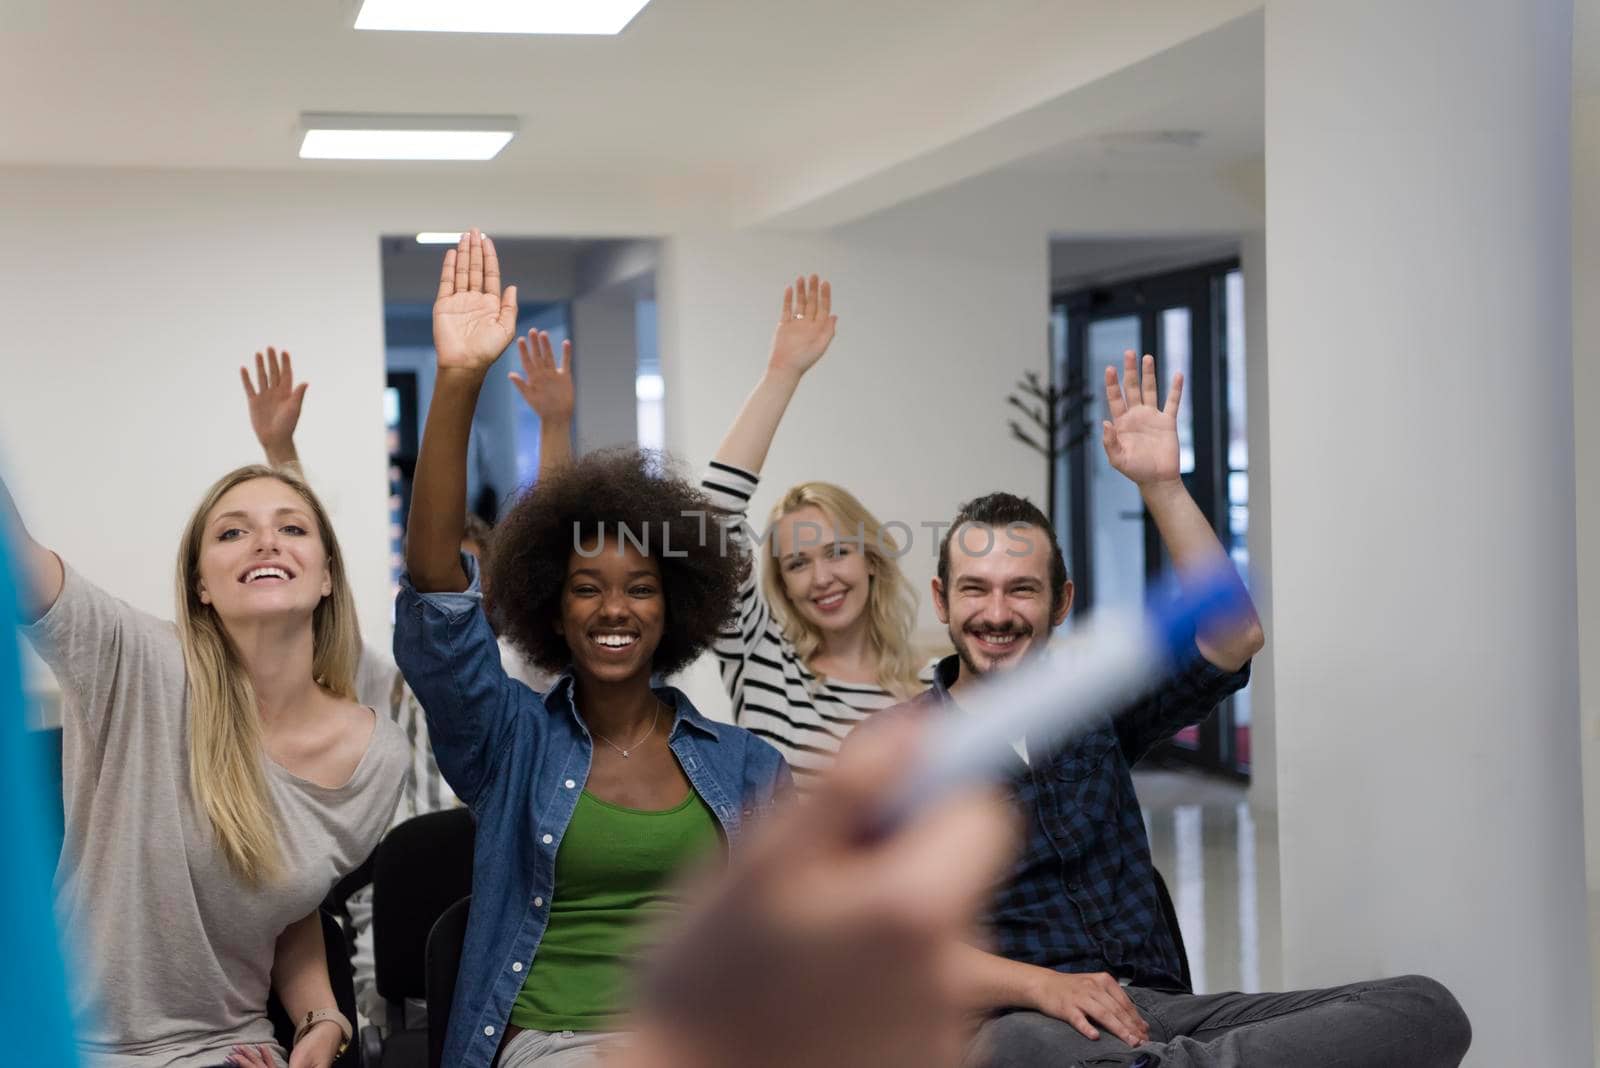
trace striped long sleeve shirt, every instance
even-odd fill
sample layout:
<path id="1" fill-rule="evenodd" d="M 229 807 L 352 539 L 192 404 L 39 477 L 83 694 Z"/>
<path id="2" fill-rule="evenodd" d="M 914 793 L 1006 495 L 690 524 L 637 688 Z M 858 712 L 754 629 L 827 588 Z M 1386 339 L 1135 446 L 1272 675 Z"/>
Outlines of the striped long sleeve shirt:
<path id="1" fill-rule="evenodd" d="M 749 555 L 751 563 L 740 583 L 738 626 L 723 633 L 714 646 L 724 684 L 731 698 L 735 723 L 772 743 L 792 766 L 797 788 L 804 792 L 818 774 L 830 766 L 846 734 L 874 712 L 897 704 L 900 699 L 878 685 L 836 682 L 816 675 L 801 660 L 766 601 L 759 582 L 759 550 L 752 546 L 747 507 L 760 481 L 754 473 L 712 461 L 702 478 L 701 487 L 727 528 L 727 544 Z M 919 675 L 924 685 L 931 685 L 937 660 L 930 661 Z M 764 541 L 760 549 L 771 551 Z"/>

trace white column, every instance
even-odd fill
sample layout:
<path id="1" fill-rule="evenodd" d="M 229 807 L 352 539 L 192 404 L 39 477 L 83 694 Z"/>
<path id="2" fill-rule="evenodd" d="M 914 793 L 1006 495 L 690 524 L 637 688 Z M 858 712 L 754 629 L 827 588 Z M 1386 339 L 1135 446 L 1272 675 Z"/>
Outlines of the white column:
<path id="1" fill-rule="evenodd" d="M 1600 95 L 1590 94 L 1575 99 L 1573 142 L 1574 164 L 1574 382 L 1578 545 L 1591 547 L 1579 553 L 1577 567 L 1585 808 L 1591 927 L 1591 967 L 1600 970 L 1600 559 L 1592 549 L 1600 542 L 1600 421 L 1592 416 L 1600 407 L 1600 303 L 1594 299 L 1600 292 Z M 1597 1018 L 1597 1047 L 1600 1051 L 1600 1022 Z"/>
<path id="2" fill-rule="evenodd" d="M 1247 403 L 1250 475 L 1249 494 L 1250 521 L 1248 535 L 1252 594 L 1268 634 L 1275 633 L 1272 605 L 1271 414 L 1267 402 L 1270 364 L 1267 343 L 1267 245 L 1264 231 L 1254 230 L 1241 235 L 1240 258 L 1245 290 Z M 1277 758 L 1275 661 L 1277 642 L 1270 642 L 1252 663 L 1251 702 L 1251 780 L 1249 797 L 1254 833 L 1255 895 L 1258 937 L 1259 989 L 1274 990 L 1283 987 L 1282 929 L 1277 840 L 1278 771 Z"/>
<path id="3" fill-rule="evenodd" d="M 1252 593 L 1264 626 L 1272 632 L 1271 593 L 1271 494 L 1270 411 L 1267 404 L 1269 375 L 1267 340 L 1267 269 L 1265 232 L 1258 230 L 1241 235 L 1240 261 L 1244 284 L 1246 386 L 1250 483 L 1248 547 L 1251 563 Z M 1273 658 L 1276 650 L 1270 645 L 1257 656 L 1252 666 L 1251 714 L 1252 718 L 1250 803 L 1258 813 L 1274 813 L 1277 805 L 1277 780 Z"/>
<path id="4" fill-rule="evenodd" d="M 1452 987 L 1472 1018 L 1476 1035 L 1468 1064 L 1589 1064 L 1591 999 L 1585 938 L 1575 579 L 1570 186 L 1571 0 L 1268 0 L 1266 19 L 1266 102 L 1271 537 L 1277 759 L 1286 979 L 1297 986 L 1389 973 L 1425 971 Z"/>

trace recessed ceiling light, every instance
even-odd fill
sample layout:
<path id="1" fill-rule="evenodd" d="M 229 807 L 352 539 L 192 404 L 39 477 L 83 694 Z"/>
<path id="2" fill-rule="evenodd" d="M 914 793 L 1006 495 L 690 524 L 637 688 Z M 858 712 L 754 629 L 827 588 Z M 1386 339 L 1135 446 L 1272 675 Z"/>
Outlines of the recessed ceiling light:
<path id="1" fill-rule="evenodd" d="M 455 245 L 459 243 L 462 232 L 418 232 L 415 239 L 418 244 L 431 245 Z"/>
<path id="2" fill-rule="evenodd" d="M 298 155 L 304 159 L 398 160 L 486 160 L 494 158 L 513 137 L 517 127 L 516 119 L 503 117 L 350 115 L 309 113 L 301 116 L 302 140 Z"/>
<path id="3" fill-rule="evenodd" d="M 355 22 L 355 29 L 503 34 L 570 34 L 599 35 L 620 33 L 649 0 L 452 0 L 448 4 L 433 0 L 364 0 Z"/>
<path id="4" fill-rule="evenodd" d="M 456 131 L 411 130 L 405 131 L 344 130 L 307 130 L 298 155 L 304 159 L 389 160 L 464 160 L 477 161 L 493 159 L 511 138 L 511 132 L 485 133 Z"/>

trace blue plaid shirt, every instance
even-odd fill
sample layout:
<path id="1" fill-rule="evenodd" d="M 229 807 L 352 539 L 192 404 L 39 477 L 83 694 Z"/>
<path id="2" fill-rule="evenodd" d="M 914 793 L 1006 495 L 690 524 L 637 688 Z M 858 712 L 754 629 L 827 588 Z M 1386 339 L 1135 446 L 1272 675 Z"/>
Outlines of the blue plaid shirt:
<path id="1" fill-rule="evenodd" d="M 1129 768 L 1154 745 L 1206 717 L 1223 699 L 1248 683 L 1249 665 L 1231 674 L 1209 663 L 1196 650 L 1192 664 L 1156 691 L 1050 754 L 1028 746 L 1029 764 L 1018 758 L 1009 779 L 1012 794 L 1025 819 L 1025 845 L 1009 877 L 998 889 L 985 920 L 996 952 L 1006 958 L 1070 973 L 1107 972 L 1121 980 L 1151 989 L 1182 990 L 1180 957 L 1158 904 L 1151 853 Z M 933 687 L 916 701 L 946 702 L 961 662 L 954 654 L 940 662 Z"/>

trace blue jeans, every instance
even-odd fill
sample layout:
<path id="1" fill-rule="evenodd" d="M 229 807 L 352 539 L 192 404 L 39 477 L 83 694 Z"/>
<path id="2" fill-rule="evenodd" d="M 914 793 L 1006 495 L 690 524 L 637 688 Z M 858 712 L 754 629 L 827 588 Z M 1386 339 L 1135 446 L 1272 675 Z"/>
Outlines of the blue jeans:
<path id="1" fill-rule="evenodd" d="M 1408 976 L 1324 989 L 1271 994 L 1180 994 L 1129 987 L 1125 990 L 1150 1027 L 1150 1042 L 1133 1049 L 1108 1034 L 1090 1041 L 1069 1024 L 1035 1012 L 1017 1011 L 992 1018 L 982 1025 L 967 1052 L 963 1068 L 1131 1068 L 1141 1064 L 1150 1068 L 1319 1068 L 1336 1065 L 1360 1065 L 1364 1068 L 1458 1068 L 1471 1042 L 1470 1022 L 1453 995 L 1440 983 L 1422 976 Z"/>

